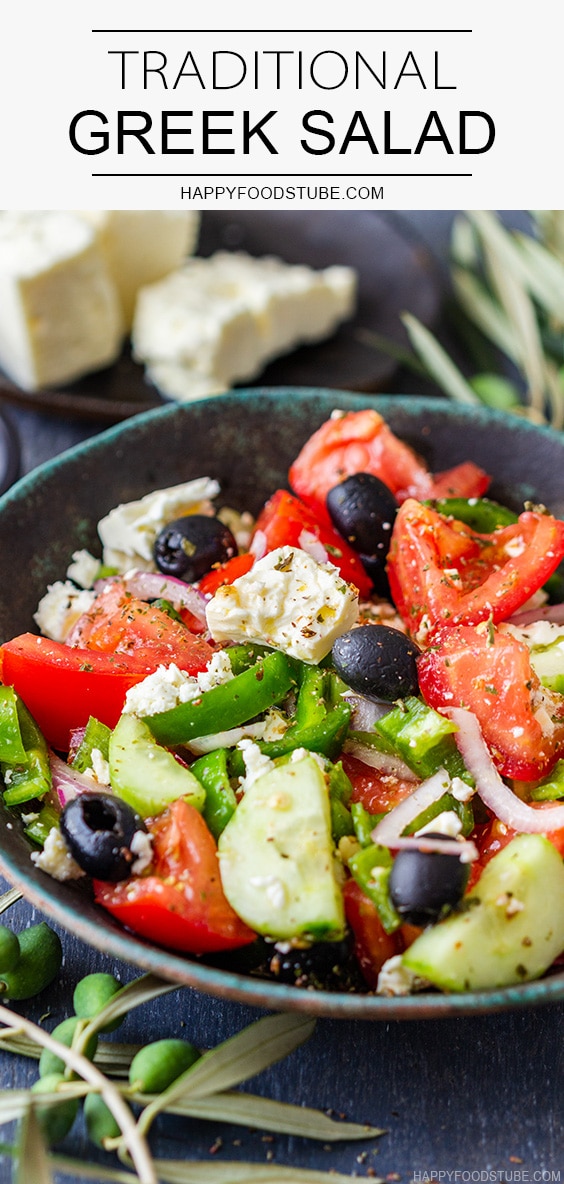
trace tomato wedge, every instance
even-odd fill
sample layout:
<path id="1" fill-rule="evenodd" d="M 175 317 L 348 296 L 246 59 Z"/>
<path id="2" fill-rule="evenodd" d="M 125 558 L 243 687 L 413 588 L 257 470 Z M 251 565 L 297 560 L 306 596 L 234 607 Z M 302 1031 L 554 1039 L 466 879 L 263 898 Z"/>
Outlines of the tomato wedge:
<path id="1" fill-rule="evenodd" d="M 478 534 L 465 524 L 446 518 L 430 507 L 409 498 L 400 508 L 395 521 L 388 560 L 388 576 L 393 599 L 407 629 L 416 637 L 423 622 L 428 633 L 441 624 L 475 624 L 490 619 L 496 623 L 507 619 L 521 607 L 551 576 L 564 556 L 564 522 L 544 513 L 525 510 L 514 524 L 499 528 L 490 534 Z"/>
<path id="2" fill-rule="evenodd" d="M 89 610 L 80 617 L 73 630 L 73 644 L 95 651 L 138 655 L 166 664 L 173 662 L 182 669 L 193 675 L 206 668 L 213 651 L 204 639 L 191 633 L 186 625 L 172 618 L 163 610 L 134 596 L 127 591 L 122 581 L 117 580 L 108 584 L 95 600 Z"/>
<path id="3" fill-rule="evenodd" d="M 331 524 L 319 520 L 315 512 L 286 490 L 277 490 L 266 503 L 257 520 L 253 537 L 259 536 L 265 553 L 286 545 L 307 550 L 316 557 L 319 543 L 327 554 L 327 560 L 338 568 L 344 580 L 356 586 L 362 598 L 368 598 L 372 589 L 372 581 L 366 572 L 359 556 Z"/>
<path id="4" fill-rule="evenodd" d="M 484 624 L 477 627 L 463 625 L 441 629 L 433 635 L 433 644 L 417 661 L 420 690 L 427 703 L 436 709 L 464 706 L 476 715 L 493 760 L 501 775 L 524 781 L 534 781 L 548 773 L 564 750 L 564 697 L 544 690 L 532 668 L 527 647 L 513 636 Z"/>
<path id="5" fill-rule="evenodd" d="M 383 775 L 360 759 L 345 752 L 341 757 L 343 768 L 352 784 L 352 801 L 361 803 L 370 814 L 386 813 L 397 805 L 412 792 L 416 783 L 390 774 Z"/>
<path id="6" fill-rule="evenodd" d="M 91 714 L 110 727 L 114 727 L 122 711 L 127 690 L 157 669 L 160 659 L 152 653 L 119 654 L 103 653 L 66 645 L 28 632 L 0 646 L 1 677 L 4 684 L 13 686 L 30 711 L 49 744 L 60 751 L 68 752 L 71 730 L 85 726 Z"/>
<path id="7" fill-rule="evenodd" d="M 353 933 L 355 955 L 367 984 L 372 990 L 377 987 L 379 973 L 384 963 L 396 954 L 403 952 L 404 942 L 399 930 L 392 934 L 387 934 L 382 925 L 376 907 L 353 879 L 346 881 L 343 889 L 346 920 Z"/>
<path id="8" fill-rule="evenodd" d="M 248 552 L 235 556 L 221 564 L 213 567 L 199 582 L 198 586 L 201 593 L 205 595 L 214 595 L 219 587 L 231 584 L 242 575 L 247 573 L 254 564 L 254 556 Z"/>
<path id="9" fill-rule="evenodd" d="M 329 490 L 354 473 L 367 472 L 376 476 L 390 488 L 400 503 L 409 497 L 425 500 L 447 496 L 479 497 L 485 492 L 489 484 L 489 476 L 471 461 L 434 477 L 410 447 L 393 434 L 380 414 L 373 409 L 368 408 L 330 418 L 309 438 L 289 470 L 289 482 L 296 495 L 316 511 L 321 520 L 331 522 L 324 503 Z"/>
<path id="10" fill-rule="evenodd" d="M 256 935 L 239 918 L 225 897 L 221 883 L 216 844 L 203 818 L 193 806 L 180 797 L 148 828 L 153 837 L 153 862 L 149 874 L 131 878 L 118 884 L 94 881 L 95 899 L 118 920 L 136 933 L 165 947 L 194 954 L 201 954 L 237 948 L 254 942 Z"/>

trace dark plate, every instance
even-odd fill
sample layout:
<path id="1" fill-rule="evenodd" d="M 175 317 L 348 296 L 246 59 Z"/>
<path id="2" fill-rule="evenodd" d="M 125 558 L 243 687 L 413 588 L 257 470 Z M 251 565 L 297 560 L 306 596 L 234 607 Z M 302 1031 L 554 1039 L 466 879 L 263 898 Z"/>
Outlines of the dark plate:
<path id="1" fill-rule="evenodd" d="M 96 521 L 116 503 L 136 498 L 154 488 L 205 474 L 219 478 L 226 503 L 256 511 L 275 487 L 285 482 L 288 465 L 311 432 L 337 407 L 347 409 L 365 405 L 358 395 L 315 389 L 258 389 L 179 407 L 170 405 L 116 426 L 36 470 L 0 498 L 0 547 L 5 571 L 10 571 L 9 593 L 0 605 L 0 639 L 5 640 L 32 627 L 32 614 L 46 584 L 62 576 L 75 547 L 96 548 Z M 86 942 L 118 958 L 204 992 L 279 1010 L 297 1009 L 325 1016 L 378 1019 L 435 1017 L 536 1005 L 564 999 L 564 973 L 504 990 L 456 995 L 431 994 L 395 999 L 305 991 L 252 978 L 163 951 L 126 933 L 93 904 L 83 885 L 60 884 L 34 868 L 26 840 L 5 810 L 0 810 L 0 868 L 36 906 Z M 396 433 L 416 447 L 436 471 L 471 458 L 495 475 L 491 494 L 519 505 L 526 499 L 545 503 L 564 516 L 564 436 L 485 409 L 470 410 L 439 400 L 384 396 L 373 401 Z"/>
<path id="2" fill-rule="evenodd" d="M 395 360 L 357 340 L 358 329 L 369 329 L 397 343 L 406 344 L 407 339 L 398 315 L 409 310 L 428 326 L 432 325 L 439 309 L 441 288 L 438 274 L 429 250 L 408 237 L 382 214 L 339 212 L 267 212 L 239 213 L 213 212 L 203 213 L 198 253 L 207 256 L 219 249 L 242 249 L 253 255 L 274 254 L 291 263 L 304 263 L 318 269 L 338 262 L 356 268 L 359 278 L 359 303 L 355 318 L 326 343 L 302 348 L 272 364 L 261 377 L 261 385 L 311 384 L 369 392 L 385 389 L 397 367 Z M 0 372 L 0 398 L 67 417 L 113 423 L 163 403 L 156 389 L 145 381 L 143 367 L 134 362 L 127 348 L 116 364 L 58 390 L 25 392 Z"/>

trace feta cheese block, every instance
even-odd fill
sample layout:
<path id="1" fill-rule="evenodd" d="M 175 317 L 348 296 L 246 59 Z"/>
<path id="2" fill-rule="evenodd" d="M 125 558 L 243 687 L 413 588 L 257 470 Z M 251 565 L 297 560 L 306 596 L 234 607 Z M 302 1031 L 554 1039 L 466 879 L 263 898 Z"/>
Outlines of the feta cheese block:
<path id="1" fill-rule="evenodd" d="M 336 266 L 317 271 L 305 266 L 290 265 L 274 257 L 254 257 L 242 252 L 218 252 L 209 258 L 194 258 L 164 280 L 140 290 L 132 330 L 133 355 L 147 366 L 147 375 L 165 395 L 183 401 L 226 390 L 235 383 L 255 379 L 269 361 L 307 342 L 319 341 L 333 333 L 339 323 L 353 315 L 356 298 L 356 274 L 351 268 Z"/>
<path id="2" fill-rule="evenodd" d="M 153 549 L 156 538 L 162 528 L 169 522 L 190 513 L 213 514 L 212 500 L 219 492 L 219 484 L 214 480 L 204 477 L 166 488 L 154 491 L 135 501 L 118 505 L 99 521 L 97 529 L 103 548 L 103 561 L 106 566 L 112 567 L 123 573 L 134 567 L 146 570 L 156 570 L 153 555 Z"/>
<path id="3" fill-rule="evenodd" d="M 123 335 L 123 322 L 119 299 L 95 231 L 80 217 L 65 211 L 5 211 L 0 214 L 0 365 L 14 382 L 28 391 L 70 382 L 91 371 L 110 365 L 120 353 Z"/>
<path id="4" fill-rule="evenodd" d="M 78 211 L 96 230 L 121 301 L 126 330 L 131 328 L 137 294 L 141 287 L 156 282 L 178 267 L 195 250 L 199 229 L 199 214 L 194 211 L 154 210 L 97 210 L 93 211 Z"/>
<path id="5" fill-rule="evenodd" d="M 254 563 L 253 567 L 232 584 L 219 587 L 206 609 L 207 624 L 213 639 L 218 642 L 231 640 L 263 642 L 305 662 L 315 664 L 328 654 L 336 638 L 355 624 L 358 616 L 358 599 L 356 589 L 344 581 L 338 569 L 329 563 L 319 563 L 304 551 L 286 546 L 273 551 Z"/>

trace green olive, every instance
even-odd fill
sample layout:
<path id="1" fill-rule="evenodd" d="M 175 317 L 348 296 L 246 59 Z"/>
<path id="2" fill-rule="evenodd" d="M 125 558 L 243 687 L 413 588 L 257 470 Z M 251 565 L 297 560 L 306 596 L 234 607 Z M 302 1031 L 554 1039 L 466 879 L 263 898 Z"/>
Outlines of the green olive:
<path id="1" fill-rule="evenodd" d="M 76 1098 L 65 1098 L 61 1095 L 61 1102 L 35 1107 L 35 1113 L 38 1124 L 48 1145 L 52 1146 L 62 1141 L 71 1129 L 77 1114 L 80 1101 Z M 32 1093 L 56 1092 L 58 1087 L 65 1079 L 62 1073 L 51 1073 L 38 1079 L 31 1088 Z"/>
<path id="2" fill-rule="evenodd" d="M 24 1000 L 40 993 L 56 976 L 62 964 L 62 947 L 58 935 L 44 921 L 21 931 L 18 937 L 20 956 L 13 970 L 0 973 L 0 995 L 13 1000 Z"/>
<path id="3" fill-rule="evenodd" d="M 9 928 L 0 924 L 0 973 L 9 973 L 13 971 L 20 959 L 20 944 L 17 935 Z"/>
<path id="4" fill-rule="evenodd" d="M 75 1014 L 82 1018 L 89 1019 L 97 1015 L 121 988 L 120 982 L 110 973 L 98 972 L 86 976 L 78 982 L 73 995 L 73 1003 Z M 123 1021 L 123 1017 L 119 1017 L 101 1029 L 104 1033 L 114 1031 Z"/>
<path id="5" fill-rule="evenodd" d="M 131 1062 L 129 1073 L 130 1084 L 141 1093 L 158 1094 L 162 1092 L 195 1063 L 201 1055 L 197 1049 L 187 1041 L 170 1038 L 154 1042 L 140 1049 Z"/>
<path id="6" fill-rule="evenodd" d="M 51 1033 L 52 1037 L 68 1048 L 72 1045 L 76 1030 L 78 1025 L 83 1026 L 84 1021 L 77 1016 L 71 1016 L 61 1022 Z M 41 1054 L 39 1062 L 39 1072 L 41 1077 L 56 1073 L 64 1073 L 66 1066 L 63 1060 L 48 1048 L 44 1048 Z M 82 1054 L 92 1061 L 96 1051 L 98 1040 L 97 1034 L 93 1034 L 89 1039 L 87 1046 Z"/>
<path id="7" fill-rule="evenodd" d="M 85 1097 L 83 1110 L 86 1127 L 89 1138 L 95 1145 L 104 1149 L 106 1140 L 118 1137 L 122 1133 L 119 1125 L 101 1095 L 97 1093 L 90 1093 Z"/>

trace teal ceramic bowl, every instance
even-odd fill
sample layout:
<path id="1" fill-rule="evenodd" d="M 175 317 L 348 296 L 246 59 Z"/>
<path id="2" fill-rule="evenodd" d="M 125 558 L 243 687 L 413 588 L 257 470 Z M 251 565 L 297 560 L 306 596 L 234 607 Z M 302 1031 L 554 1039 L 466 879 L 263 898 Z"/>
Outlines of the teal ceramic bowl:
<path id="1" fill-rule="evenodd" d="M 136 498 L 154 489 L 203 475 L 220 479 L 224 503 L 256 512 L 275 487 L 285 484 L 288 466 L 312 431 L 337 407 L 347 410 L 371 405 L 383 414 L 393 431 L 416 448 L 436 471 L 471 458 L 493 474 L 491 496 L 518 507 L 526 500 L 546 503 L 556 515 L 564 517 L 564 437 L 521 420 L 484 409 L 463 408 L 443 400 L 383 396 L 371 399 L 341 391 L 299 388 L 257 389 L 236 392 L 188 406 L 167 406 L 130 419 L 42 466 L 10 489 L 0 500 L 0 550 L 3 574 L 0 628 L 1 641 L 33 628 L 32 614 L 47 584 L 63 576 L 73 550 L 84 547 L 97 551 L 96 523 L 113 505 Z M 165 951 L 126 932 L 93 903 L 87 888 L 77 883 L 59 884 L 33 866 L 27 841 L 5 809 L 0 807 L 0 870 L 44 913 L 87 943 L 119 959 L 205 993 L 276 1010 L 295 1010 L 323 1016 L 380 1020 L 438 1017 L 540 1005 L 564 999 L 564 973 L 553 973 L 542 980 L 502 990 L 452 995 L 432 993 L 396 998 L 309 991 L 261 979 Z"/>

